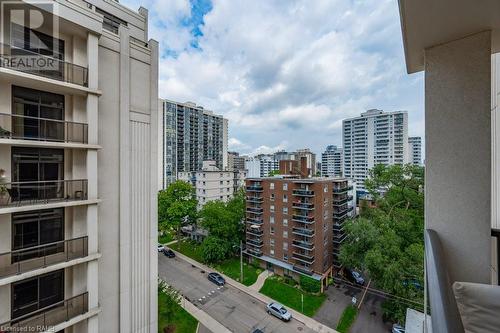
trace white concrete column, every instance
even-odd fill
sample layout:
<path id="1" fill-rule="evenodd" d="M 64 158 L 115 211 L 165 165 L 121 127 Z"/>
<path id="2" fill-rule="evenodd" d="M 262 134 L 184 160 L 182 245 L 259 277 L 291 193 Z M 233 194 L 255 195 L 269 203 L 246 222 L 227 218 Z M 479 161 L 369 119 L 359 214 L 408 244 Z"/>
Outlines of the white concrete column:
<path id="1" fill-rule="evenodd" d="M 98 36 L 90 33 L 87 36 L 88 83 L 90 89 L 98 90 Z M 94 94 L 88 94 L 87 99 L 88 144 L 98 144 L 98 96 Z M 98 197 L 98 159 L 96 150 L 87 150 L 87 164 L 86 162 L 88 185 L 88 197 L 93 199 Z M 88 250 L 89 254 L 98 252 L 98 209 L 97 205 L 89 205 L 87 208 L 87 222 Z M 97 307 L 99 294 L 98 293 L 98 261 L 93 261 L 88 263 L 87 268 L 87 290 L 89 294 L 89 309 Z M 88 332 L 96 332 L 99 330 L 98 323 L 98 316 L 88 319 Z"/>
<path id="2" fill-rule="evenodd" d="M 120 332 L 131 332 L 131 270 L 136 268 L 130 267 L 131 247 L 131 238 L 130 234 L 131 230 L 130 205 L 130 185 L 131 181 L 130 168 L 130 30 L 122 24 L 119 29 L 120 39 L 120 76 L 119 99 L 119 122 L 120 144 L 119 150 L 120 158 L 119 172 L 120 174 L 119 185 L 120 191 L 119 195 L 120 241 L 120 326 Z"/>
<path id="3" fill-rule="evenodd" d="M 441 240 L 446 258 L 451 280 L 484 283 L 490 283 L 491 245 L 491 100 L 491 32 L 483 32 L 430 48 L 425 51 L 425 115 L 426 137 L 425 224 L 426 228 L 436 230 Z"/>

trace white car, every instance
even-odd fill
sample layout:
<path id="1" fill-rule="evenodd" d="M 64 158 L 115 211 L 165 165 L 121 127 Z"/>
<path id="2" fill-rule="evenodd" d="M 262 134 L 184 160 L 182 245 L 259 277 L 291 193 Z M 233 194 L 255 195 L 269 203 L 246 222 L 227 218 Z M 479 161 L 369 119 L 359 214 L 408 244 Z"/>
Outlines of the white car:
<path id="1" fill-rule="evenodd" d="M 405 328 L 398 324 L 393 324 L 392 333 L 405 333 Z"/>
<path id="2" fill-rule="evenodd" d="M 162 244 L 158 244 L 158 252 L 163 252 L 165 248 L 164 247 Z"/>
<path id="3" fill-rule="evenodd" d="M 271 314 L 284 321 L 290 321 L 292 317 L 291 313 L 282 305 L 278 303 L 272 302 L 267 305 L 267 314 Z"/>

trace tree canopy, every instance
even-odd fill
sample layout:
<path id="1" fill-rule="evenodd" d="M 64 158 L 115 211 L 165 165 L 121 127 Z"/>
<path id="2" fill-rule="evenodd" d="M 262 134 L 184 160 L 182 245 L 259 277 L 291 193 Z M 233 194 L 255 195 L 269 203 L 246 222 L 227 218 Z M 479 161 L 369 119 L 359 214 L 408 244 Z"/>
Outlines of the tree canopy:
<path id="1" fill-rule="evenodd" d="M 424 256 L 424 243 L 423 239 L 424 219 L 424 168 L 415 165 L 393 166 L 376 165 L 370 172 L 370 177 L 365 184 L 370 193 L 377 203 L 375 208 L 362 208 L 360 218 L 346 222 L 345 229 L 347 237 L 340 250 L 340 260 L 345 266 L 359 269 L 367 273 L 376 287 L 381 289 L 388 293 L 410 301 L 386 301 L 383 306 L 386 316 L 400 323 L 404 323 L 407 306 L 423 311 L 423 300 Z"/>
<path id="2" fill-rule="evenodd" d="M 207 230 L 209 234 L 202 244 L 202 251 L 205 262 L 218 262 L 228 257 L 239 244 L 240 240 L 242 240 L 244 235 L 244 226 L 242 222 L 245 214 L 245 206 L 244 191 L 238 191 L 235 196 L 226 203 L 221 201 L 212 201 L 205 204 L 200 213 L 202 219 L 201 226 Z"/>
<path id="3" fill-rule="evenodd" d="M 159 191 L 158 196 L 158 215 L 159 229 L 163 231 L 167 231 L 174 230 L 179 238 L 180 234 L 180 229 L 183 224 L 189 221 L 196 222 L 197 214 L 197 201 L 194 188 L 190 183 L 178 180 L 168 186 L 166 190 Z"/>

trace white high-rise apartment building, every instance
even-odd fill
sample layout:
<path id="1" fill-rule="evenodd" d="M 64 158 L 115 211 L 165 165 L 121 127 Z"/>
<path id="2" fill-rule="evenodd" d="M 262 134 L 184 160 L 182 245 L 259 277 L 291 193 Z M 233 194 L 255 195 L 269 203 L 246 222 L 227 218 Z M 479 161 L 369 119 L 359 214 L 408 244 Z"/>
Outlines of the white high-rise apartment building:
<path id="1" fill-rule="evenodd" d="M 343 149 L 338 147 L 334 145 L 330 145 L 326 147 L 326 150 L 322 153 L 321 170 L 321 175 L 324 177 L 342 177 L 343 175 L 344 160 L 343 155 Z"/>
<path id="2" fill-rule="evenodd" d="M 408 162 L 413 164 L 416 165 L 422 165 L 422 146 L 421 137 L 409 137 L 408 140 Z"/>
<path id="3" fill-rule="evenodd" d="M 160 107 L 159 136 L 161 151 L 159 162 L 160 174 L 160 181 L 159 188 L 164 189 L 177 178 L 179 172 L 195 172 L 203 168 L 203 161 L 215 161 L 217 169 L 224 170 L 228 169 L 228 120 L 191 102 L 181 103 L 168 100 L 160 100 Z"/>
<path id="4" fill-rule="evenodd" d="M 245 160 L 245 168 L 247 171 L 247 176 L 250 178 L 268 177 L 273 171 L 279 170 L 279 161 L 275 159 L 274 155 L 270 154 L 262 154 L 252 157 L 247 157 Z"/>
<path id="5" fill-rule="evenodd" d="M 66 333 L 127 332 L 157 332 L 157 147 L 158 77 L 158 42 L 148 39 L 148 11 L 142 8 L 135 12 L 112 0 L 58 0 L 32 3 L 28 8 L 25 1 L 2 3 L 2 31 L 0 84 L 0 331 L 14 331 L 39 332 L 41 326 Z M 37 67 L 22 65 L 32 61 L 37 62 Z"/>
<path id="6" fill-rule="evenodd" d="M 202 209 L 203 205 L 210 201 L 219 200 L 226 202 L 231 199 L 238 188 L 244 186 L 244 180 L 246 177 L 246 171 L 224 170 L 220 170 L 216 165 L 215 161 L 204 161 L 202 169 L 196 172 L 178 172 L 178 179 L 189 182 L 194 186 L 198 203 L 198 209 Z"/>
<path id="7" fill-rule="evenodd" d="M 358 191 L 365 191 L 364 182 L 368 175 L 368 171 L 378 164 L 390 165 L 408 163 L 408 116 L 406 111 L 384 112 L 381 110 L 374 109 L 364 112 L 358 117 L 343 120 L 344 171 L 344 177 L 356 180 Z"/>

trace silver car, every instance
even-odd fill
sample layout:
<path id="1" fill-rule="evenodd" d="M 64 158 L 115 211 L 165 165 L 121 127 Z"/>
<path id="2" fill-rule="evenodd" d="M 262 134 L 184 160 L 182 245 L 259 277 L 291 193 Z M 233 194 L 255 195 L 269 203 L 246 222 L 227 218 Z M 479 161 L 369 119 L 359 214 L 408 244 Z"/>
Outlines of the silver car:
<path id="1" fill-rule="evenodd" d="M 292 317 L 291 313 L 282 305 L 278 303 L 272 302 L 267 305 L 267 314 L 271 314 L 284 321 L 290 321 Z"/>

